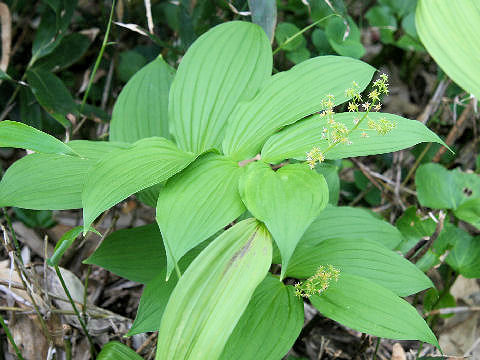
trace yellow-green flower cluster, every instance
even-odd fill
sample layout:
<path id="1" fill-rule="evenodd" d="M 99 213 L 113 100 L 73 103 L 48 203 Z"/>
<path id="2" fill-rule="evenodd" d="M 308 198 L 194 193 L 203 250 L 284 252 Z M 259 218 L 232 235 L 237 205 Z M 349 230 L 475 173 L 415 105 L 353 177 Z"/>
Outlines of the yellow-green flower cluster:
<path id="1" fill-rule="evenodd" d="M 336 268 L 332 265 L 324 266 L 323 265 L 319 267 L 314 275 L 302 282 L 295 284 L 295 295 L 299 297 L 309 298 L 313 295 L 322 293 L 327 290 L 333 280 L 338 281 L 340 270 Z"/>
<path id="2" fill-rule="evenodd" d="M 349 131 L 345 124 L 338 122 L 334 121 L 334 113 L 333 109 L 334 105 L 334 95 L 327 95 L 325 99 L 322 100 L 322 104 L 324 109 L 320 114 L 321 117 L 325 119 L 328 126 L 323 128 L 322 134 L 322 138 L 327 140 L 330 147 L 338 143 L 351 144 L 348 137 Z"/>
<path id="3" fill-rule="evenodd" d="M 328 146 L 321 151 L 319 147 L 313 147 L 312 150 L 306 153 L 306 160 L 312 170 L 317 163 L 322 163 L 325 159 L 325 153 L 327 152 L 338 144 L 342 144 L 351 145 L 352 143 L 349 138 L 351 132 L 357 130 L 361 131 L 361 137 L 368 138 L 368 131 L 376 131 L 383 136 L 396 127 L 396 123 L 383 117 L 378 120 L 374 120 L 370 118 L 369 113 L 374 110 L 378 112 L 381 108 L 381 97 L 389 94 L 388 85 L 388 76 L 382 73 L 379 78 L 373 82 L 373 88 L 367 96 L 367 101 L 364 101 L 360 92 L 360 86 L 353 80 L 352 86 L 345 91 L 345 96 L 351 99 L 348 105 L 348 111 L 357 113 L 353 120 L 353 127 L 349 129 L 344 123 L 335 121 L 334 114 L 335 99 L 333 95 L 328 95 L 322 100 L 321 104 L 323 109 L 320 113 L 321 120 L 325 120 L 325 125 L 322 131 L 322 139 L 328 140 Z M 366 119 L 368 128 L 359 128 L 360 124 Z M 359 113 L 360 107 L 365 113 Z"/>
<path id="4" fill-rule="evenodd" d="M 357 82 L 353 81 L 352 83 L 352 87 L 347 89 L 345 92 L 346 97 L 351 98 L 351 100 L 348 104 L 348 111 L 351 112 L 357 112 L 359 111 L 359 107 L 362 101 L 362 97 L 360 93 L 360 88 Z"/>
<path id="5" fill-rule="evenodd" d="M 384 117 L 383 117 L 378 120 L 369 119 L 367 124 L 368 124 L 369 129 L 371 129 L 377 131 L 380 135 L 385 135 L 389 132 L 396 127 L 396 123 L 392 121 L 388 120 Z"/>
<path id="6" fill-rule="evenodd" d="M 306 160 L 312 170 L 314 168 L 317 162 L 320 163 L 324 161 L 325 157 L 322 151 L 317 147 L 313 147 L 311 151 L 307 152 Z"/>

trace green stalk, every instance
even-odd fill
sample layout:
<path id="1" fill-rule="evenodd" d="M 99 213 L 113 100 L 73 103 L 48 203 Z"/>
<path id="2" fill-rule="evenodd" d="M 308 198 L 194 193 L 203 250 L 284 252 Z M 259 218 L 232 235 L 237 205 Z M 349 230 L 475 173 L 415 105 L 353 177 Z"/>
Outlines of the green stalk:
<path id="1" fill-rule="evenodd" d="M 85 335 L 86 335 L 90 345 L 90 351 L 93 358 L 94 358 L 96 354 L 93 341 L 80 314 L 70 293 L 67 287 L 59 268 L 58 265 L 55 265 L 55 270 L 63 288 L 78 319 L 82 328 L 84 331 Z"/>
<path id="2" fill-rule="evenodd" d="M 108 38 L 113 18 L 113 15 L 115 7 L 115 0 L 113 0 L 109 18 L 105 35 L 102 44 L 100 51 L 98 55 L 92 72 L 89 81 L 88 85 L 81 103 L 80 112 L 82 113 L 89 93 L 93 82 L 94 77 L 97 71 L 101 61 L 103 54 L 108 42 Z"/>
<path id="3" fill-rule="evenodd" d="M 304 28 L 295 34 L 288 38 L 279 46 L 273 51 L 272 55 L 274 55 L 297 37 L 299 36 L 311 28 L 330 17 L 335 16 L 340 16 L 336 14 L 331 14 L 329 15 L 324 17 L 318 20 Z"/>
<path id="4" fill-rule="evenodd" d="M 10 342 L 13 347 L 18 358 L 18 359 L 23 360 L 25 360 L 24 359 L 19 350 L 10 332 L 8 327 L 5 322 L 2 316 L 0 314 L 0 321 L 3 328 Z"/>

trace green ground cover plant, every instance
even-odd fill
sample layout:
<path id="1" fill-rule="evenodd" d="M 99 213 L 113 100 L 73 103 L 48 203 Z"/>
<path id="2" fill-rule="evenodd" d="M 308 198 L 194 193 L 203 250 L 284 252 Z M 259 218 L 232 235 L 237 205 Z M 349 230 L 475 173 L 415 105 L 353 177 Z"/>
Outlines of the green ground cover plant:
<path id="1" fill-rule="evenodd" d="M 15 217 L 31 228 L 47 228 L 53 225 L 52 211 L 80 209 L 83 223 L 64 233 L 46 263 L 56 271 L 94 358 L 99 349 L 87 328 L 86 291 L 83 310 L 72 298 L 62 276 L 61 260 L 80 237 L 95 233 L 102 238 L 99 247 L 82 263 L 99 266 L 121 277 L 144 285 L 135 319 L 126 337 L 157 331 L 155 359 L 282 359 L 301 337 L 306 308 L 313 306 L 320 314 L 359 332 L 377 337 L 381 338 L 425 342 L 442 351 L 433 329 L 448 308 L 456 305 L 450 290 L 457 278 L 480 279 L 480 156 L 475 169 L 455 167 L 452 160 L 460 156 L 449 134 L 444 141 L 423 122 L 383 111 L 391 91 L 390 77 L 361 59 L 367 52 L 361 20 L 344 1 L 277 2 L 252 0 L 247 2 L 227 2 L 239 19 L 244 15 L 233 5 L 248 7 L 252 22 L 206 17 L 213 4 L 156 4 L 167 17 L 166 25 L 178 33 L 179 42 L 165 43 L 152 32 L 129 23 L 116 24 L 146 36 L 161 52 L 137 48 L 120 53 L 117 78 L 125 84 L 115 101 L 110 119 L 104 108 L 91 105 L 100 102 L 94 79 L 108 42 L 116 2 L 111 9 L 103 42 L 82 98 L 75 101 L 66 85 L 69 75 L 61 72 L 83 56 L 92 42 L 79 33 L 67 33 L 77 3 L 47 1 L 24 75 L 0 73 L 7 86 L 15 86 L 5 108 L 18 104 L 22 121 L 0 121 L 0 147 L 26 149 L 27 155 L 15 160 L 1 176 L 0 207 L 11 207 Z M 479 70 L 475 63 L 480 48 L 477 40 L 467 41 L 480 22 L 480 9 L 474 0 L 450 4 L 448 0 L 392 1 L 378 0 L 364 12 L 365 23 L 377 33 L 384 52 L 405 51 L 417 60 L 430 54 L 439 65 L 438 86 L 452 79 L 455 83 L 444 87 L 454 96 L 453 112 L 460 103 L 460 119 L 478 106 Z M 102 214 L 132 197 L 155 210 L 155 223 L 99 234 Z M 108 126 L 108 135 L 78 141 L 76 119 L 91 117 Z M 97 359 L 142 359 L 133 349 L 112 340 L 101 349 Z M 378 155 L 378 168 L 397 166 L 396 182 L 362 164 L 358 157 Z M 403 169 L 387 154 L 413 147 L 409 169 Z M 356 204 L 378 208 L 394 206 L 389 219 Z M 429 127 L 442 129 L 438 112 L 434 112 Z M 19 350 L 2 317 L 2 325 L 17 354 Z M 20 249 L 15 239 L 10 255 L 20 259 Z M 451 14 L 464 20 L 457 32 Z M 351 180 L 340 176 L 355 165 Z M 14 233 L 5 209 L 6 226 Z M 383 189 L 391 194 L 385 206 Z M 66 129 L 66 141 L 56 138 Z M 434 268 L 442 279 L 430 277 Z M 277 10 L 283 13 L 277 25 Z"/>
<path id="2" fill-rule="evenodd" d="M 2 146 L 21 147 L 36 151 L 11 165 L 0 184 L 1 206 L 15 206 L 40 210 L 83 208 L 84 233 L 102 212 L 131 195 L 142 191 L 153 192 L 149 197 L 157 200 L 157 227 L 127 230 L 138 249 L 125 255 L 138 255 L 137 262 L 150 261 L 141 256 L 143 243 L 155 240 L 157 251 L 147 255 L 162 268 L 141 270 L 151 274 L 136 279 L 156 283 L 155 296 L 163 289 L 161 296 L 143 300 L 165 304 L 164 310 L 149 316 L 150 330 L 159 330 L 157 359 L 231 358 L 231 354 L 245 354 L 246 341 L 257 339 L 270 346 L 253 350 L 261 358 L 280 358 L 298 336 L 303 320 L 302 298 L 306 297 L 325 315 L 348 326 L 377 336 L 400 339 L 416 339 L 438 345 L 436 338 L 416 310 L 400 298 L 431 287 L 431 282 L 420 270 L 391 250 L 397 245 L 392 239 L 376 241 L 359 237 L 354 241 L 305 237 L 325 212 L 343 209 L 327 207 L 330 192 L 324 177 L 314 167 L 325 160 L 395 151 L 425 141 L 443 142 L 420 123 L 397 116 L 379 112 L 381 96 L 388 94 L 388 77 L 380 75 L 368 92 L 362 95 L 376 71 L 371 66 L 351 58 L 332 56 L 312 58 L 287 71 L 272 75 L 272 57 L 270 43 L 262 28 L 251 23 L 235 21 L 214 27 L 198 39 L 188 50 L 176 72 L 159 57 L 139 71 L 128 83 L 116 103 L 111 124 L 111 142 L 73 141 L 66 144 L 28 126 L 13 122 L 2 122 Z M 101 246 L 88 262 L 111 268 L 115 263 L 115 254 L 126 251 L 121 242 L 115 242 L 107 253 Z M 336 114 L 333 107 L 348 101 L 350 111 Z M 283 324 L 271 333 L 268 319 L 275 314 L 275 321 Z M 346 215 L 342 230 L 355 234 Z M 184 255 L 199 248 L 191 264 Z M 294 287 L 281 281 L 287 278 L 299 279 Z M 269 273 L 272 264 L 281 264 L 280 272 Z M 326 225 L 335 234 L 335 223 Z M 146 232 L 143 239 L 132 234 Z M 286 158 L 297 160 L 286 164 Z"/>

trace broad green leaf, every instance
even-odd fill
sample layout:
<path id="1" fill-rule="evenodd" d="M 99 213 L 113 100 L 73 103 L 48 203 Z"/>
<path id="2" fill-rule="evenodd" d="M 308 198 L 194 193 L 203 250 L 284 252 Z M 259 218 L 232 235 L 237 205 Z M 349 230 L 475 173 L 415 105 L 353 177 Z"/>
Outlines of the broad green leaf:
<path id="1" fill-rule="evenodd" d="M 325 32 L 330 45 L 338 54 L 355 58 L 361 58 L 365 53 L 365 49 L 360 40 L 360 32 L 357 26 L 350 16 L 346 19 L 338 17 L 334 17 L 328 21 L 328 23 Z"/>
<path id="2" fill-rule="evenodd" d="M 140 300 L 135 320 L 127 335 L 129 336 L 141 333 L 148 332 L 158 331 L 159 327 L 165 308 L 174 289 L 177 283 L 177 279 L 176 276 L 172 276 L 167 282 L 165 279 L 166 273 L 164 269 L 154 278 L 150 280 L 144 287 Z"/>
<path id="3" fill-rule="evenodd" d="M 407 209 L 401 217 L 397 219 L 396 224 L 397 227 L 404 237 L 404 241 L 395 248 L 403 254 L 405 254 L 415 246 L 422 238 L 431 236 L 434 233 L 436 226 L 435 222 L 429 217 L 418 216 L 416 207 L 412 206 Z M 421 257 L 416 263 L 416 266 L 423 271 L 427 271 L 440 262 L 437 255 L 437 251 L 433 252 L 430 248 L 426 254 Z M 439 244 L 441 236 L 434 242 L 434 248 Z"/>
<path id="4" fill-rule="evenodd" d="M 370 25 L 379 29 L 382 43 L 387 44 L 394 42 L 394 33 L 397 29 L 397 21 L 394 15 L 389 7 L 383 6 L 373 6 L 365 15 L 365 17 L 368 21 Z"/>
<path id="5" fill-rule="evenodd" d="M 396 0 L 380 0 L 377 2 L 381 5 L 388 7 L 392 11 L 400 18 L 402 18 L 408 14 L 414 11 L 417 3 L 417 0 L 408 0 L 400 1 L 400 2 Z"/>
<path id="6" fill-rule="evenodd" d="M 180 279 L 171 296 L 163 315 L 158 337 L 156 360 L 171 359 L 215 359 L 220 356 L 229 337 L 247 306 L 257 285 L 265 278 L 271 263 L 272 245 L 268 231 L 254 219 L 247 219 L 235 225 L 210 243 L 192 263 Z"/>
<path id="7" fill-rule="evenodd" d="M 305 47 L 303 47 L 293 51 L 287 52 L 285 55 L 288 60 L 295 64 L 298 64 L 309 59 L 310 59 L 311 55 L 309 50 Z"/>
<path id="8" fill-rule="evenodd" d="M 89 170 L 99 158 L 111 151 L 121 148 L 122 144 L 97 141 L 79 141 L 70 141 L 69 146 L 82 157 L 64 155 L 48 154 L 31 154 L 17 161 L 9 167 L 4 175 L 0 184 L 0 206 L 14 206 L 27 209 L 46 210 L 60 210 L 82 208 L 81 198 L 86 176 Z"/>
<path id="9" fill-rule="evenodd" d="M 37 210 L 23 209 L 16 207 L 13 208 L 16 220 L 22 221 L 26 226 L 31 228 L 46 229 L 53 227 L 56 223 L 53 217 L 53 210 Z"/>
<path id="10" fill-rule="evenodd" d="M 140 301 L 134 323 L 128 333 L 128 336 L 144 332 L 158 331 L 165 308 L 169 300 L 171 294 L 177 283 L 177 275 L 171 276 L 168 281 L 165 280 L 166 276 L 166 260 L 163 252 L 162 263 L 162 270 L 153 278 L 146 282 Z M 179 265 L 180 271 L 184 271 L 196 257 L 208 244 L 203 243 L 190 251 L 180 260 Z"/>
<path id="11" fill-rule="evenodd" d="M 367 131 L 368 137 L 362 137 L 363 128 L 367 128 L 366 120 L 360 124 L 359 128 L 352 132 L 349 138 L 352 144 L 338 144 L 325 154 L 326 159 L 333 159 L 387 153 L 407 148 L 422 142 L 435 142 L 443 144 L 440 138 L 426 127 L 420 121 L 410 120 L 391 114 L 374 112 L 367 115 L 373 120 L 378 120 L 384 117 L 388 120 L 396 123 L 396 127 L 384 136 L 374 131 Z M 303 160 L 306 158 L 306 153 L 316 146 L 322 151 L 328 148 L 328 141 L 322 138 L 322 130 L 329 127 L 325 119 L 317 115 L 295 123 L 269 138 L 262 150 L 262 159 L 267 162 L 276 163 L 288 158 Z M 354 118 L 361 118 L 365 113 L 339 113 L 334 115 L 334 120 L 346 125 L 350 129 L 354 127 Z"/>
<path id="12" fill-rule="evenodd" d="M 395 225 L 402 234 L 405 240 L 398 245 L 397 249 L 404 254 L 406 253 L 424 237 L 429 237 L 435 232 L 436 225 L 432 218 L 428 217 L 425 218 L 417 213 L 417 209 L 415 206 L 411 206 L 405 210 L 405 212 L 397 220 Z"/>
<path id="13" fill-rule="evenodd" d="M 59 210 L 82 208 L 81 194 L 87 172 L 96 162 L 75 156 L 48 154 L 30 154 L 12 164 L 7 170 L 0 183 L 0 206 L 12 206 L 29 209 L 44 210 Z"/>
<path id="14" fill-rule="evenodd" d="M 413 264 L 395 252 L 388 249 L 375 241 L 367 239 L 328 239 L 315 246 L 298 246 L 292 258 L 287 271 L 287 277 L 306 278 L 314 275 L 320 265 L 332 265 L 340 269 L 341 273 L 347 273 L 361 276 L 379 284 L 400 296 L 407 296 L 433 286 L 429 278 Z"/>
<path id="15" fill-rule="evenodd" d="M 47 112 L 64 126 L 66 127 L 70 126 L 70 122 L 66 119 L 66 115 L 71 114 L 78 114 L 77 106 L 72 97 L 72 96 L 62 81 L 51 72 L 39 69 L 32 69 L 27 72 L 27 81 L 31 88 L 34 95 L 40 104 Z"/>
<path id="16" fill-rule="evenodd" d="M 40 23 L 38 28 L 35 32 L 32 45 L 32 57 L 30 61 L 33 63 L 38 59 L 51 53 L 59 44 L 64 34 L 57 34 L 56 19 L 56 13 L 47 7 L 44 7 L 43 12 L 41 16 Z"/>
<path id="17" fill-rule="evenodd" d="M 112 341 L 103 346 L 101 351 L 98 355 L 96 359 L 99 360 L 142 360 L 144 359 L 133 350 L 127 346 L 117 341 Z"/>
<path id="18" fill-rule="evenodd" d="M 248 0 L 248 3 L 251 13 L 252 22 L 262 27 L 270 41 L 272 42 L 273 40 L 277 18 L 277 6 L 275 0 Z"/>
<path id="19" fill-rule="evenodd" d="M 235 359 L 240 360 L 277 360 L 282 358 L 292 346 L 300 333 L 304 322 L 304 312 L 302 299 L 296 297 L 293 286 L 286 286 L 277 278 L 268 275 L 256 289 L 248 306 L 240 319 L 226 344 L 220 359 L 225 360 Z"/>
<path id="20" fill-rule="evenodd" d="M 429 53 L 444 71 L 450 77 L 465 90 L 473 94 L 476 98 L 480 98 L 480 73 L 478 62 L 480 55 L 480 40 L 477 35 L 480 31 L 480 2 L 472 0 L 459 1 L 439 0 L 419 0 L 416 11 L 416 26 L 419 37 Z"/>
<path id="21" fill-rule="evenodd" d="M 474 237 L 470 236 L 466 231 L 461 230 L 456 232 L 455 244 L 445 260 L 447 264 L 451 266 L 455 271 L 468 278 L 476 278 L 480 277 L 480 268 L 479 264 L 480 254 L 480 236 Z"/>
<path id="22" fill-rule="evenodd" d="M 153 137 L 137 141 L 131 148 L 113 151 L 109 153 L 96 163 L 88 173 L 84 187 L 82 197 L 84 225 L 86 231 L 99 214 L 131 195 L 139 191 L 161 182 L 167 179 L 184 168 L 196 158 L 194 154 L 181 151 L 172 143 L 165 138 Z"/>
<path id="23" fill-rule="evenodd" d="M 281 279 L 285 274 L 289 261 L 299 241 L 307 228 L 318 216 L 328 203 L 328 186 L 323 176 L 312 170 L 305 164 L 293 164 L 284 166 L 275 172 L 266 164 L 258 162 L 248 166 L 247 172 L 240 182 L 239 188 L 242 199 L 250 213 L 265 224 L 272 235 L 280 251 L 282 259 L 282 266 Z"/>
<path id="24" fill-rule="evenodd" d="M 415 308 L 389 290 L 365 278 L 351 274 L 341 272 L 337 283 L 332 282 L 327 290 L 320 295 L 315 295 L 310 298 L 313 305 L 324 315 L 340 323 L 356 330 L 380 337 L 401 340 L 418 340 L 432 344 L 438 347 L 438 342 L 435 336 Z"/>
<path id="25" fill-rule="evenodd" d="M 116 74 L 119 79 L 125 83 L 144 67 L 148 62 L 144 55 L 139 52 L 135 50 L 128 50 L 120 53 L 119 60 L 118 64 L 116 68 Z M 174 76 L 174 70 L 172 71 Z M 155 136 L 154 134 L 149 136 Z M 168 95 L 167 98 L 168 101 Z"/>
<path id="26" fill-rule="evenodd" d="M 123 89 L 116 102 L 113 110 L 110 128 L 110 140 L 128 142 L 133 142 L 148 137 L 158 136 L 169 138 L 170 136 L 168 125 L 168 97 L 170 85 L 173 80 L 175 70 L 166 63 L 160 55 L 159 57 L 144 67 L 134 75 Z"/>
<path id="27" fill-rule="evenodd" d="M 446 169 L 440 164 L 430 163 L 420 166 L 416 172 L 415 181 L 418 194 L 418 199 L 422 206 L 438 209 L 456 209 L 461 205 L 471 199 L 480 198 L 480 178 L 478 174 L 470 173 L 465 173 L 457 169 L 450 171 Z"/>
<path id="28" fill-rule="evenodd" d="M 338 207 L 328 206 L 310 226 L 306 231 L 301 240 L 298 246 L 315 246 L 328 239 L 336 239 L 336 238 L 353 240 L 362 239 L 367 239 L 375 241 L 390 249 L 395 248 L 403 239 L 401 233 L 393 226 L 387 222 L 377 218 L 368 211 L 363 209 L 344 206 Z"/>
<path id="29" fill-rule="evenodd" d="M 286 71 L 274 75 L 262 87 L 257 95 L 252 101 L 244 103 L 238 105 L 230 116 L 223 145 L 224 154 L 231 155 L 237 160 L 244 160 L 257 154 L 268 137 L 280 129 L 322 109 L 322 100 L 327 94 L 335 95 L 335 104 L 340 104 L 348 100 L 344 91 L 351 86 L 353 81 L 357 82 L 361 91 L 367 86 L 373 75 L 375 69 L 367 64 L 351 58 L 334 56 L 321 56 L 303 62 Z"/>
<path id="30" fill-rule="evenodd" d="M 426 218 L 422 217 L 417 214 L 417 210 L 413 205 L 404 212 L 402 216 L 397 219 L 396 225 L 404 237 L 404 240 L 395 249 L 405 255 L 410 250 L 423 238 L 431 236 L 435 230 L 435 221 L 428 217 Z M 415 264 L 421 271 L 427 271 L 440 262 L 438 258 L 437 253 L 429 249 L 426 254 L 421 257 Z M 434 242 L 434 248 L 440 241 L 440 237 Z"/>
<path id="31" fill-rule="evenodd" d="M 340 187 L 340 181 L 338 173 L 338 167 L 332 164 L 323 162 L 325 163 L 318 164 L 315 168 L 317 172 L 323 175 L 327 183 L 329 191 L 329 204 L 333 205 L 337 205 L 339 199 Z"/>
<path id="32" fill-rule="evenodd" d="M 77 155 L 74 150 L 64 143 L 50 135 L 25 124 L 18 122 L 5 120 L 0 122 L 0 147 L 11 147 L 28 149 L 37 152 L 41 153 L 58 154 Z"/>
<path id="33" fill-rule="evenodd" d="M 118 230 L 107 236 L 98 248 L 88 259 L 84 260 L 84 264 L 94 264 L 102 267 L 120 276 L 136 282 L 146 283 L 155 278 L 159 273 L 165 269 L 165 252 L 163 247 L 161 234 L 156 223 L 148 225 L 129 229 Z"/>
<path id="34" fill-rule="evenodd" d="M 233 21 L 216 26 L 200 37 L 188 50 L 180 64 L 170 92 L 169 112 L 171 123 L 171 131 L 175 138 L 179 148 L 199 154 L 213 148 L 219 149 L 222 141 L 227 120 L 237 103 L 253 98 L 262 84 L 271 75 L 272 67 L 271 43 L 260 26 L 246 22 Z"/>
<path id="35" fill-rule="evenodd" d="M 475 198 L 477 199 L 472 199 L 465 202 L 460 205 L 454 212 L 455 216 L 461 220 L 465 221 L 471 224 L 480 230 L 480 198 Z"/>
<path id="36" fill-rule="evenodd" d="M 57 47 L 48 55 L 39 60 L 35 64 L 35 68 L 47 71 L 56 71 L 64 69 L 70 66 L 79 60 L 85 53 L 92 42 L 88 36 L 74 32 L 63 37 Z"/>
<path id="37" fill-rule="evenodd" d="M 300 32 L 300 29 L 295 25 L 291 23 L 287 22 L 283 22 L 278 24 L 275 33 L 275 39 L 277 43 L 277 46 L 281 46 L 282 50 L 289 51 L 294 51 L 300 48 L 304 48 L 306 45 L 306 41 L 303 35 L 300 35 L 296 37 L 288 43 L 282 46 L 287 40 L 295 35 Z"/>
<path id="38" fill-rule="evenodd" d="M 164 185 L 163 183 L 160 183 L 141 191 L 136 194 L 137 199 L 147 205 L 154 208 L 157 206 L 157 203 L 160 191 L 163 189 Z"/>
<path id="39" fill-rule="evenodd" d="M 156 218 L 160 228 L 167 251 L 167 275 L 169 276 L 175 265 L 185 253 L 230 223 L 243 213 L 245 209 L 238 193 L 238 181 L 244 170 L 236 163 L 222 156 L 211 154 L 206 154 L 182 172 L 168 181 L 160 193 L 158 198 Z"/>
<path id="40" fill-rule="evenodd" d="M 84 226 L 77 226 L 63 234 L 62 236 L 55 246 L 55 250 L 52 256 L 48 260 L 47 258 L 47 263 L 51 266 L 58 266 L 62 256 L 69 247 L 73 244 L 75 240 L 82 232 Z M 98 235 L 102 236 L 98 231 L 91 227 L 90 227 L 89 231 L 95 232 Z"/>
<path id="41" fill-rule="evenodd" d="M 130 148 L 133 145 L 119 142 L 96 141 L 82 140 L 72 140 L 68 144 L 71 148 L 82 157 L 97 161 L 113 150 L 126 149 Z"/>

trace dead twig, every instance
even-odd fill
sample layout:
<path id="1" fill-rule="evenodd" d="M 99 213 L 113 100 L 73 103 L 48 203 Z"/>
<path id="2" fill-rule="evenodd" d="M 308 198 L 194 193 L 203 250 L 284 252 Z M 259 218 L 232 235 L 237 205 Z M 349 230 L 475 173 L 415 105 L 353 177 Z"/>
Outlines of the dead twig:
<path id="1" fill-rule="evenodd" d="M 473 110 L 475 105 L 476 99 L 473 98 L 464 110 L 450 131 L 445 141 L 447 146 L 452 146 L 456 139 L 462 135 L 465 128 L 464 124 L 469 117 Z M 447 149 L 446 147 L 441 147 L 437 152 L 434 157 L 432 161 L 434 162 L 438 162 Z"/>
<path id="2" fill-rule="evenodd" d="M 413 248 L 409 250 L 405 256 L 405 258 L 410 260 L 411 262 L 416 263 L 432 246 L 435 240 L 437 239 L 443 228 L 446 214 L 442 211 L 440 211 L 438 217 L 437 224 L 434 233 L 429 237 L 423 239 L 416 244 Z"/>
<path id="3" fill-rule="evenodd" d="M 450 79 L 443 79 L 437 86 L 436 90 L 435 90 L 434 94 L 428 103 L 424 110 L 417 119 L 419 121 L 425 124 L 427 123 L 433 113 L 435 113 L 446 90 L 451 81 Z"/>
<path id="4" fill-rule="evenodd" d="M 11 17 L 10 12 L 8 6 L 4 3 L 0 1 L 0 10 L 1 30 L 2 54 L 0 62 L 0 70 L 6 72 L 8 67 L 11 51 Z"/>

